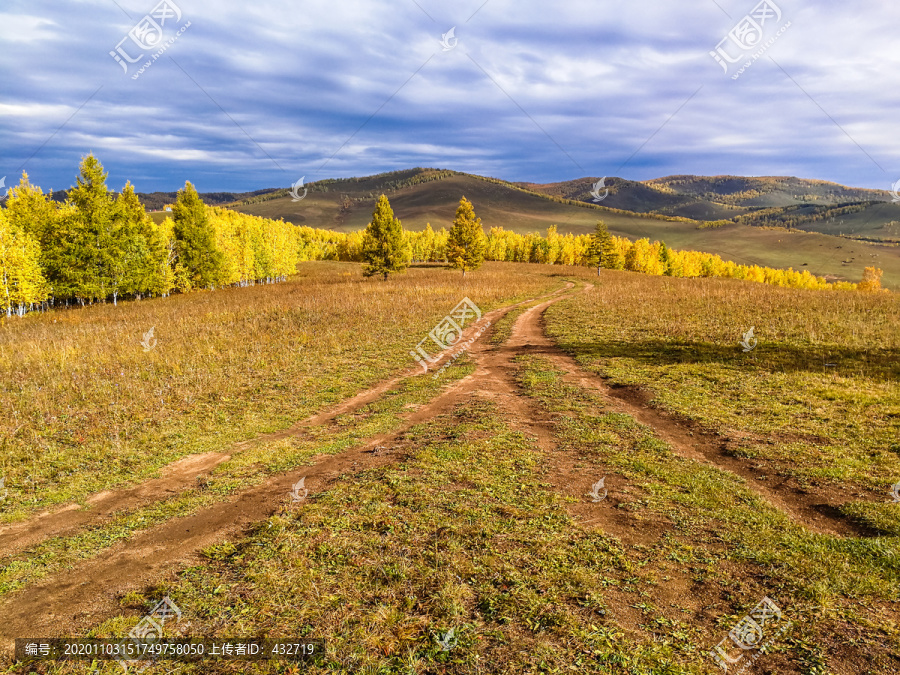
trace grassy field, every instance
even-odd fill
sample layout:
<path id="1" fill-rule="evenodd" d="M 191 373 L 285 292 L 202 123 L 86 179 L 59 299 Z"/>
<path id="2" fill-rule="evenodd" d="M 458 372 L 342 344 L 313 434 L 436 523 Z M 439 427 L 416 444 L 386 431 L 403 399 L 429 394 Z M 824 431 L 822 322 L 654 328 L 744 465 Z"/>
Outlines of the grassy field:
<path id="1" fill-rule="evenodd" d="M 696 284 L 655 278 L 647 283 L 628 273 L 611 273 L 610 283 L 602 284 L 592 297 L 586 296 L 548 310 L 548 330 L 555 340 L 588 368 L 602 372 L 614 385 L 651 385 L 654 405 L 700 423 L 722 435 L 737 435 L 743 439 L 734 452 L 742 456 L 765 459 L 779 475 L 795 477 L 803 485 L 829 484 L 849 495 L 865 495 L 865 501 L 850 500 L 841 508 L 866 524 L 900 536 L 895 505 L 876 503 L 900 477 L 900 439 L 897 435 L 900 410 L 900 307 L 897 296 L 793 292 L 720 280 L 704 285 L 700 294 Z M 759 344 L 748 354 L 740 347 L 741 336 L 753 325 Z"/>
<path id="2" fill-rule="evenodd" d="M 465 277 L 448 270 L 413 269 L 385 284 L 363 279 L 358 264 L 308 262 L 288 283 L 219 291 L 49 313 L 0 322 L 0 405 L 7 413 L 0 420 L 0 473 L 9 492 L 0 515 L 0 522 L 12 522 L 36 510 L 83 498 L 88 494 L 152 476 L 160 467 L 187 455 L 213 451 L 264 432 L 282 428 L 389 376 L 410 363 L 408 352 L 443 314 L 466 294 L 487 310 L 499 302 L 527 298 L 555 284 L 540 268 L 513 271 L 509 266 L 488 265 L 482 273 Z M 142 348 L 143 336 L 153 326 L 152 350 Z"/>
<path id="3" fill-rule="evenodd" d="M 162 662 L 147 673 L 512 673 L 696 674 L 721 672 L 708 652 L 766 596 L 783 614 L 764 634 L 779 636 L 748 672 L 815 675 L 896 672 L 900 650 L 900 510 L 889 491 L 900 479 L 900 364 L 900 308 L 894 295 L 797 291 L 721 279 L 678 279 L 533 265 L 491 264 L 465 277 L 441 268 L 417 268 L 386 283 L 362 280 L 356 264 L 304 263 L 287 283 L 27 316 L 0 324 L 1 404 L 12 413 L 0 420 L 2 463 L 8 494 L 0 509 L 6 527 L 27 526 L 41 510 L 63 507 L 85 519 L 100 508 L 97 493 L 115 496 L 165 478 L 172 463 L 222 452 L 220 465 L 157 492 L 150 491 L 78 526 L 17 544 L 0 527 L 0 598 L 4 640 L 33 625 L 60 635 L 123 637 L 165 595 L 178 604 L 184 619 L 165 626 L 168 636 L 325 638 L 326 648 L 311 662 Z M 413 363 L 408 351 L 466 294 L 491 316 L 492 331 L 439 377 L 400 377 Z M 121 673 L 117 663 L 86 662 L 52 665 L 6 664 L 8 673 Z M 308 476 L 309 497 L 292 501 L 287 492 L 299 476 Z M 738 344 L 751 325 L 760 342 L 748 353 Z M 151 325 L 158 343 L 145 352 L 140 340 Z M 603 498 L 586 496 L 602 477 Z M 141 569 L 142 557 L 163 563 Z"/>

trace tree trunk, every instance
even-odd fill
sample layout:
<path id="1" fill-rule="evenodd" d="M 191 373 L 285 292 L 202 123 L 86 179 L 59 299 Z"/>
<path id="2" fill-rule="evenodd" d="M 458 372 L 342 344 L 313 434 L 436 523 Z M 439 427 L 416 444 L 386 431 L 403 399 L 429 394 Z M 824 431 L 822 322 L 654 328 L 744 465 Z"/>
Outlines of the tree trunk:
<path id="1" fill-rule="evenodd" d="M 388 272 L 386 271 L 384 272 L 383 273 L 383 280 L 386 281 L 387 281 L 388 277 Z"/>

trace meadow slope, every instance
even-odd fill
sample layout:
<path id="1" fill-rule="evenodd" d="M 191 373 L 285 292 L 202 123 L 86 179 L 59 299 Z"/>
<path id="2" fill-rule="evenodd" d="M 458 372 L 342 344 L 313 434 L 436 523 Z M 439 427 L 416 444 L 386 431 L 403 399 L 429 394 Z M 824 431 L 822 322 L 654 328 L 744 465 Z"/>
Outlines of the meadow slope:
<path id="1" fill-rule="evenodd" d="M 721 279 L 677 279 L 622 272 L 494 263 L 466 276 L 436 267 L 415 268 L 387 282 L 362 279 L 355 264 L 303 263 L 289 282 L 27 316 L 0 323 L 0 398 L 11 415 L 0 421 L 0 462 L 8 494 L 0 506 L 0 596 L 5 673 L 35 672 L 8 659 L 12 638 L 30 636 L 124 637 L 164 595 L 178 604 L 184 616 L 165 627 L 169 636 L 324 637 L 326 647 L 307 664 L 167 661 L 149 667 L 152 673 L 721 673 L 709 649 L 723 643 L 721 656 L 764 673 L 890 673 L 899 667 L 900 510 L 889 491 L 900 479 L 897 420 L 900 415 L 900 309 L 895 295 L 801 291 Z M 483 314 L 466 325 L 467 352 L 447 349 L 425 374 L 409 353 L 467 295 Z M 728 632 L 766 596 L 778 606 L 762 627 L 772 644 L 765 652 L 728 647 Z M 33 666 L 46 673 L 119 672 L 117 663 L 84 662 Z M 147 326 L 155 325 L 159 344 L 146 352 L 139 343 Z M 746 353 L 738 342 L 752 324 L 760 341 Z M 296 497 L 299 477 L 310 492 Z"/>

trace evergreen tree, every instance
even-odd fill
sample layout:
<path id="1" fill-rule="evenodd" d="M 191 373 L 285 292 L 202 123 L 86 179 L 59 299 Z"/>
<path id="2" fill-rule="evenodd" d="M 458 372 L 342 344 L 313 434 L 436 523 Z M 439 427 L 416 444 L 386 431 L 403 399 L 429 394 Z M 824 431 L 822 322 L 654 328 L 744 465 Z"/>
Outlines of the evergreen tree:
<path id="1" fill-rule="evenodd" d="M 69 191 L 68 202 L 75 212 L 67 213 L 70 237 L 61 247 L 59 265 L 68 265 L 71 269 L 63 273 L 69 283 L 69 291 L 80 300 L 104 300 L 116 290 L 117 267 L 121 252 L 118 246 L 122 243 L 114 206 L 114 197 L 110 194 L 106 184 L 107 174 L 98 160 L 91 154 L 82 159 L 76 187 Z"/>
<path id="2" fill-rule="evenodd" d="M 175 238 L 182 289 L 211 287 L 219 282 L 225 261 L 222 253 L 215 245 L 215 232 L 209 220 L 206 207 L 191 182 L 186 182 L 185 187 L 178 191 L 176 203 L 173 208 L 174 224 L 173 230 Z"/>
<path id="3" fill-rule="evenodd" d="M 668 276 L 672 276 L 672 257 L 668 248 L 664 242 L 660 242 L 659 255 L 658 253 L 659 260 L 663 268 L 663 275 Z"/>
<path id="4" fill-rule="evenodd" d="M 463 196 L 460 201 L 453 224 L 448 236 L 447 247 L 447 258 L 451 267 L 462 270 L 464 276 L 467 271 L 477 269 L 483 263 L 486 247 L 486 239 L 480 219 L 476 217 L 472 204 Z"/>
<path id="5" fill-rule="evenodd" d="M 602 251 L 602 266 L 606 269 L 621 270 L 625 268 L 625 262 L 619 250 L 613 237 L 609 235 Z"/>
<path id="6" fill-rule="evenodd" d="M 405 239 L 401 223 L 394 215 L 386 196 L 382 194 L 377 201 L 372 218 L 364 233 L 363 242 L 363 259 L 366 264 L 363 273 L 366 278 L 380 273 L 386 281 L 390 273 L 403 271 L 409 266 L 411 255 L 409 242 Z"/>
<path id="7" fill-rule="evenodd" d="M 604 221 L 598 221 L 595 227 L 595 231 L 592 235 L 590 245 L 587 251 L 586 257 L 586 261 L 589 266 L 596 266 L 598 275 L 600 275 L 600 271 L 604 266 L 603 262 L 604 258 L 604 252 L 608 249 L 611 239 Z"/>
<path id="8" fill-rule="evenodd" d="M 150 294 L 164 286 L 163 280 L 166 275 L 162 267 L 167 255 L 162 237 L 135 193 L 132 185 L 128 182 L 116 202 L 116 212 L 119 255 L 114 265 L 114 282 L 113 294 L 114 304 L 119 293 L 127 293 L 139 297 L 145 294 Z"/>

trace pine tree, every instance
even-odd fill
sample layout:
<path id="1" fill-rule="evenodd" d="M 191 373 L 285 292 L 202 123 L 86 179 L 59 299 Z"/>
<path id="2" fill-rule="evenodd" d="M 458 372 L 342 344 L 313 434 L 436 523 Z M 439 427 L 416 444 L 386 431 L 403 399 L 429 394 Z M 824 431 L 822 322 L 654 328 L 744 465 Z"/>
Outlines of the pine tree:
<path id="1" fill-rule="evenodd" d="M 595 227 L 595 231 L 591 238 L 590 246 L 587 252 L 586 261 L 588 265 L 597 267 L 597 274 L 600 275 L 600 271 L 604 266 L 604 254 L 610 246 L 611 239 L 604 221 L 598 221 Z"/>
<path id="2" fill-rule="evenodd" d="M 409 266 L 411 257 L 409 242 L 405 239 L 401 223 L 395 216 L 387 198 L 383 193 L 377 201 L 371 221 L 364 232 L 363 245 L 363 259 L 366 264 L 363 273 L 366 278 L 380 273 L 386 281 L 390 273 L 403 271 Z"/>
<path id="3" fill-rule="evenodd" d="M 615 240 L 612 236 L 608 236 L 602 252 L 602 266 L 606 269 L 621 270 L 625 268 L 625 262 L 623 257 L 619 250 Z"/>
<path id="4" fill-rule="evenodd" d="M 207 215 L 207 208 L 190 182 L 186 182 L 185 187 L 178 192 L 176 203 L 173 208 L 175 238 L 182 289 L 211 287 L 218 283 L 224 267 L 224 257 L 215 244 L 215 233 Z"/>
<path id="5" fill-rule="evenodd" d="M 127 182 L 125 187 L 116 202 L 117 235 L 119 255 L 114 266 L 115 272 L 113 294 L 114 304 L 119 293 L 133 294 L 137 297 L 151 293 L 162 286 L 165 275 L 162 265 L 167 256 L 163 239 L 137 196 L 131 183 Z"/>
<path id="6" fill-rule="evenodd" d="M 486 245 L 486 239 L 480 219 L 476 217 L 473 205 L 463 196 L 460 201 L 452 227 L 449 233 L 447 244 L 447 258 L 451 267 L 462 270 L 464 276 L 467 271 L 477 269 L 484 260 Z"/>
<path id="7" fill-rule="evenodd" d="M 99 161 L 90 154 L 82 160 L 76 186 L 69 191 L 68 204 L 74 208 L 74 212 L 69 214 L 69 226 L 71 237 L 62 247 L 60 265 L 69 265 L 71 269 L 63 273 L 69 283 L 71 293 L 81 300 L 103 300 L 114 292 L 116 283 L 118 259 L 122 256 L 119 247 L 121 243 L 113 197 L 109 192 L 106 183 L 107 174 Z"/>

